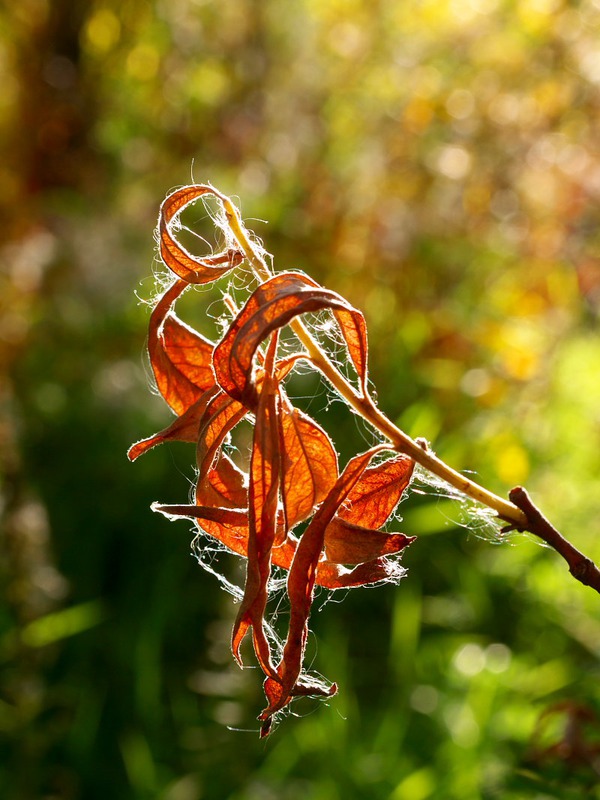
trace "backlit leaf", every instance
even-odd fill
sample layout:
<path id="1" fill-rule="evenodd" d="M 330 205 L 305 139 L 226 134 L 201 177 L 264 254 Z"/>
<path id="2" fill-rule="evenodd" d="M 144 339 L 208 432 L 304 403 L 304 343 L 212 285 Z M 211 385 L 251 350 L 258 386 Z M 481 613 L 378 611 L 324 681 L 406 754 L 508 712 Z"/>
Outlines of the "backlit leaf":
<path id="1" fill-rule="evenodd" d="M 189 518 L 197 520 L 202 531 L 218 540 L 234 553 L 244 557 L 248 556 L 248 515 L 246 510 L 197 505 L 167 505 L 154 503 L 152 508 L 170 518 Z"/>
<path id="2" fill-rule="evenodd" d="M 201 529 L 228 547 L 232 552 L 244 557 L 248 558 L 248 546 L 249 524 L 247 508 L 228 508 L 187 504 L 171 505 L 154 503 L 152 508 L 170 518 L 185 518 L 199 521 Z M 280 545 L 275 545 L 272 550 L 272 563 L 277 566 L 289 571 L 298 542 L 296 537 L 288 533 Z M 284 532 L 282 519 L 278 517 L 278 531 Z"/>
<path id="3" fill-rule="evenodd" d="M 385 557 L 379 558 L 359 564 L 350 570 L 342 565 L 326 561 L 321 561 L 318 566 L 317 577 L 317 584 L 332 590 L 350 588 L 398 579 L 407 571 L 396 562 Z"/>
<path id="4" fill-rule="evenodd" d="M 218 384 L 231 396 L 245 403 L 255 404 L 257 392 L 252 372 L 254 354 L 261 343 L 273 331 L 285 326 L 295 317 L 310 311 L 316 311 L 326 308 L 345 312 L 342 333 L 351 335 L 351 345 L 350 354 L 360 375 L 361 383 L 366 381 L 366 328 L 362 314 L 351 306 L 339 295 L 320 286 L 303 274 L 294 272 L 279 274 L 260 285 L 251 296 L 215 349 L 213 362 Z"/>
<path id="5" fill-rule="evenodd" d="M 327 527 L 324 542 L 325 557 L 327 561 L 336 563 L 353 565 L 372 560 L 380 556 L 398 553 L 413 541 L 415 537 L 408 537 L 400 533 L 385 533 L 375 529 L 366 528 L 336 517 L 331 522 Z"/>
<path id="6" fill-rule="evenodd" d="M 332 488 L 338 475 L 337 455 L 327 434 L 307 415 L 288 405 L 280 416 L 282 451 L 282 465 L 283 481 L 282 490 L 286 520 L 286 528 L 291 528 L 298 522 L 306 519 Z"/>
<path id="7" fill-rule="evenodd" d="M 265 368 L 267 372 L 262 387 L 256 415 L 250 471 L 248 557 L 244 595 L 233 627 L 232 640 L 232 653 L 241 666 L 240 645 L 246 633 L 252 628 L 253 642 L 256 655 L 263 671 L 268 675 L 274 675 L 269 643 L 264 630 L 264 616 L 267 600 L 267 590 L 271 569 L 271 551 L 275 541 L 277 529 L 280 471 L 280 447 L 278 417 L 280 400 L 277 380 L 271 376 L 277 343 L 277 337 L 272 338 Z"/>
<path id="8" fill-rule="evenodd" d="M 180 320 L 171 309 L 176 300 L 186 288 L 185 282 L 177 281 L 165 291 L 152 312 L 149 325 L 148 349 L 151 364 L 159 391 L 170 407 L 178 414 L 185 412 L 201 395 L 215 384 L 211 363 L 214 345 Z"/>
<path id="9" fill-rule="evenodd" d="M 211 187 L 203 185 L 192 185 L 184 187 L 168 196 L 161 206 L 159 220 L 159 241 L 161 258 L 170 269 L 187 283 L 204 284 L 215 280 L 229 271 L 243 260 L 242 254 L 234 249 L 216 255 L 202 258 L 192 255 L 174 239 L 173 231 L 176 226 L 180 212 L 187 206 L 202 196 L 215 193 Z"/>
<path id="10" fill-rule="evenodd" d="M 354 309 L 348 310 L 342 309 L 334 310 L 334 316 L 340 326 L 341 332 L 348 348 L 348 352 L 359 378 L 363 395 L 367 395 L 368 346 L 366 324 L 362 313 Z"/>
<path id="11" fill-rule="evenodd" d="M 376 529 L 381 527 L 387 520 L 400 501 L 402 494 L 411 481 L 414 468 L 414 461 L 406 455 L 398 455 L 375 466 L 367 468 L 356 485 L 349 494 L 346 500 L 339 510 L 337 516 L 349 522 Z"/>
<path id="12" fill-rule="evenodd" d="M 218 493 L 215 489 L 212 474 L 221 447 L 227 435 L 246 415 L 247 409 L 220 390 L 210 400 L 199 423 L 198 429 L 196 455 L 198 470 L 198 478 L 195 499 L 199 505 L 221 505 L 218 501 Z M 228 491 L 239 491 L 231 486 Z M 224 479 L 223 472 L 220 481 Z"/>
<path id="13" fill-rule="evenodd" d="M 248 491 L 246 483 L 247 476 L 242 472 L 226 454 L 221 453 L 213 467 L 207 472 L 207 479 L 214 495 L 219 501 L 218 505 L 233 508 L 247 507 Z"/>
<path id="14" fill-rule="evenodd" d="M 197 442 L 200 426 L 208 405 L 219 389 L 214 386 L 203 394 L 199 399 L 182 414 L 173 421 L 168 427 L 148 438 L 135 443 L 128 451 L 129 460 L 133 461 L 150 449 L 167 441 Z"/>
<path id="15" fill-rule="evenodd" d="M 287 589 L 290 602 L 290 619 L 286 641 L 281 662 L 278 666 L 276 679 L 282 686 L 282 691 L 268 698 L 269 704 L 259 718 L 267 721 L 273 713 L 286 705 L 293 698 L 293 690 L 300 675 L 308 631 L 308 619 L 312 602 L 318 563 L 324 546 L 325 531 L 339 507 L 358 480 L 374 454 L 381 448 L 377 447 L 355 457 L 349 462 L 307 527 L 299 542 L 288 576 Z"/>

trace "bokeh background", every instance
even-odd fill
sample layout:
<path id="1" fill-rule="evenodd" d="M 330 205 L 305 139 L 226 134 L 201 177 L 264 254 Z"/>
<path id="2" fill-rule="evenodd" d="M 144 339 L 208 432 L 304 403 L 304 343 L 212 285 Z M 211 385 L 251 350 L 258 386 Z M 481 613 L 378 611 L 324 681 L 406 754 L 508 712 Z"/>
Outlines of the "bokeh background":
<path id="1" fill-rule="evenodd" d="M 407 501 L 403 528 L 421 537 L 404 556 L 410 576 L 399 585 L 317 599 L 308 660 L 341 687 L 331 702 L 299 702 L 267 742 L 258 742 L 256 715 L 263 701 L 258 671 L 233 667 L 227 645 L 233 603 L 191 556 L 189 527 L 151 514 L 150 501 L 185 502 L 193 475 L 193 447 L 164 445 L 132 465 L 124 455 L 130 443 L 166 425 L 169 412 L 151 392 L 143 352 L 156 266 L 153 233 L 159 205 L 169 189 L 196 180 L 238 197 L 244 215 L 281 268 L 302 268 L 366 312 L 372 349 L 371 372 L 383 409 L 412 435 L 428 437 L 439 455 L 501 494 L 523 482 L 549 517 L 586 553 L 600 560 L 600 334 L 600 2 L 594 0 L 89 0 L 7 0 L 0 5 L 0 365 L 1 579 L 0 632 L 0 793 L 11 800 L 205 800 L 567 798 L 600 797 L 599 598 L 573 580 L 555 554 L 522 536 L 500 547 L 476 534 L 451 503 L 425 494 Z M 323 402 L 321 420 L 349 454 L 364 448 L 364 431 Z"/>

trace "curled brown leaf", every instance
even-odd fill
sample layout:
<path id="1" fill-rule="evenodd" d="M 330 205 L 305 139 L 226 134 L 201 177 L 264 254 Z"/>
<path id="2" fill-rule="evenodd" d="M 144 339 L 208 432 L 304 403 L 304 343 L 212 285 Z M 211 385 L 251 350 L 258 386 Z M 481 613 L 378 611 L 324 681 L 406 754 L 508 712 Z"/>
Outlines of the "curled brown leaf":
<path id="1" fill-rule="evenodd" d="M 228 394 L 246 404 L 255 405 L 257 401 L 257 388 L 252 372 L 254 356 L 258 347 L 270 333 L 285 326 L 294 318 L 305 313 L 327 308 L 343 312 L 342 334 L 350 336 L 349 352 L 359 374 L 361 384 L 366 384 L 366 328 L 363 316 L 338 294 L 320 286 L 302 273 L 289 272 L 279 274 L 258 286 L 215 349 L 213 361 L 216 377 L 219 384 Z"/>
<path id="2" fill-rule="evenodd" d="M 193 443 L 197 441 L 201 423 L 210 402 L 219 391 L 218 387 L 214 386 L 202 394 L 200 398 L 163 430 L 146 439 L 141 440 L 133 445 L 128 452 L 129 459 L 133 461 L 150 449 L 167 441 L 180 441 Z"/>
<path id="3" fill-rule="evenodd" d="M 290 603 L 290 618 L 287 636 L 281 661 L 277 668 L 277 676 L 272 676 L 282 687 L 277 693 L 267 697 L 269 704 L 261 714 L 260 719 L 267 721 L 274 713 L 288 704 L 293 697 L 293 691 L 300 676 L 308 632 L 308 623 L 319 562 L 324 545 L 325 534 L 327 527 L 335 515 L 339 507 L 358 480 L 373 456 L 381 448 L 377 447 L 355 457 L 348 463 L 310 522 L 300 540 L 288 575 L 287 590 Z"/>
<path id="4" fill-rule="evenodd" d="M 149 356 L 159 392 L 175 413 L 182 414 L 206 391 L 215 384 L 212 367 L 213 344 L 179 319 L 172 310 L 174 303 L 187 287 L 185 281 L 177 281 L 166 290 L 157 303 L 150 317 L 148 343 Z"/>
<path id="5" fill-rule="evenodd" d="M 202 284 L 214 281 L 242 262 L 243 256 L 241 252 L 231 249 L 215 255 L 201 258 L 193 255 L 177 242 L 173 234 L 175 225 L 182 210 L 202 196 L 210 195 L 219 196 L 212 187 L 205 185 L 191 185 L 182 188 L 168 196 L 161 206 L 159 218 L 159 237 L 160 255 L 166 266 L 187 283 Z"/>
<path id="6" fill-rule="evenodd" d="M 278 381 L 273 375 L 277 335 L 271 341 L 265 366 L 266 373 L 262 385 L 256 416 L 250 469 L 248 554 L 244 595 L 233 627 L 232 638 L 232 653 L 241 666 L 240 644 L 251 627 L 255 654 L 265 674 L 273 676 L 275 671 L 271 658 L 270 646 L 264 628 L 264 617 L 268 595 L 268 583 L 271 572 L 271 555 L 277 532 L 280 479 L 280 446 L 278 417 L 280 404 Z"/>

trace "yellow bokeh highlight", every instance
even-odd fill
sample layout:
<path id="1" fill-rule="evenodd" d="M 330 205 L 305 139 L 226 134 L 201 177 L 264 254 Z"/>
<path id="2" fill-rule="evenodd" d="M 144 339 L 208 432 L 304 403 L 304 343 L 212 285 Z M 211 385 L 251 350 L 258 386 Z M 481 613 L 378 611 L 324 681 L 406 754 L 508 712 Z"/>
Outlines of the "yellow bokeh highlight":
<path id="1" fill-rule="evenodd" d="M 513 347 L 504 351 L 501 356 L 502 365 L 505 371 L 511 378 L 522 381 L 527 381 L 534 377 L 538 369 L 539 363 L 538 353 L 523 348 Z"/>
<path id="2" fill-rule="evenodd" d="M 513 443 L 507 446 L 502 447 L 496 458 L 496 471 L 499 478 L 507 485 L 516 485 L 524 483 L 530 475 L 530 463 L 528 455 L 524 449 L 517 443 Z"/>
<path id="3" fill-rule="evenodd" d="M 160 61 L 159 53 L 156 48 L 149 44 L 139 44 L 131 50 L 126 61 L 126 70 L 129 76 L 135 80 L 151 80 L 156 77 Z"/>
<path id="4" fill-rule="evenodd" d="M 229 78 L 222 64 L 215 60 L 206 60 L 197 67 L 193 73 L 189 88 L 190 95 L 203 104 L 208 106 L 212 106 L 216 105 L 224 100 L 229 92 L 230 84 Z"/>
<path id="5" fill-rule="evenodd" d="M 109 9 L 105 8 L 99 10 L 91 16 L 85 28 L 84 32 L 85 42 L 96 54 L 101 55 L 107 53 L 116 45 L 119 40 L 121 32 L 121 24 L 117 16 Z"/>
<path id="6" fill-rule="evenodd" d="M 520 317 L 515 316 L 504 322 L 499 322 L 490 325 L 481 337 L 481 341 L 489 347 L 494 355 L 494 361 L 505 376 L 518 381 L 527 381 L 535 377 L 543 362 L 545 352 L 544 333 L 544 328 L 533 324 L 528 316 Z M 533 295 L 530 310 L 538 305 L 538 301 Z"/>

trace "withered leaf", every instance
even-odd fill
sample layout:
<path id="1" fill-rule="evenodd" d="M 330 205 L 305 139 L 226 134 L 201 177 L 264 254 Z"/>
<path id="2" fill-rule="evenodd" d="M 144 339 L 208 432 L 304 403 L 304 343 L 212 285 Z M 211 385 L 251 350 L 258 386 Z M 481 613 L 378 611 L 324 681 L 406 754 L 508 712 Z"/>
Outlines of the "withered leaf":
<path id="1" fill-rule="evenodd" d="M 337 512 L 337 516 L 349 522 L 359 524 L 364 527 L 378 529 L 385 523 L 400 501 L 402 494 L 410 483 L 415 465 L 413 460 L 408 456 L 400 454 L 377 465 L 367 468 L 356 485 L 348 495 L 347 499 Z"/>
<path id="2" fill-rule="evenodd" d="M 215 385 L 215 381 L 212 366 L 213 344 L 180 320 L 171 309 L 176 300 L 186 288 L 185 281 L 177 281 L 164 292 L 153 310 L 149 325 L 148 350 L 158 389 L 165 400 L 175 413 L 182 414 L 206 391 Z"/>
<path id="3" fill-rule="evenodd" d="M 220 453 L 214 465 L 207 473 L 207 479 L 214 496 L 218 502 L 214 505 L 233 508 L 247 507 L 248 497 L 248 491 L 246 483 L 246 476 L 226 454 Z"/>
<path id="4" fill-rule="evenodd" d="M 285 326 L 295 317 L 310 311 L 315 311 L 327 308 L 344 312 L 342 328 L 343 336 L 350 335 L 349 353 L 364 385 L 366 378 L 366 354 L 367 350 L 366 329 L 363 316 L 338 294 L 320 286 L 303 274 L 295 272 L 280 273 L 262 284 L 255 290 L 214 351 L 213 363 L 218 384 L 231 396 L 251 406 L 257 402 L 257 389 L 252 374 L 253 359 L 258 347 L 271 332 Z"/>
<path id="5" fill-rule="evenodd" d="M 269 704 L 259 717 L 266 721 L 278 710 L 290 702 L 293 696 L 293 691 L 301 672 L 308 631 L 308 619 L 312 602 L 318 565 L 324 545 L 325 531 L 339 507 L 358 480 L 373 456 L 381 448 L 376 447 L 350 460 L 310 522 L 300 540 L 288 576 L 287 589 L 290 602 L 290 621 L 282 659 L 277 668 L 277 676 L 272 676 L 282 687 L 275 695 L 267 696 Z"/>
<path id="6" fill-rule="evenodd" d="M 368 585 L 400 578 L 406 571 L 392 560 L 383 556 L 370 561 L 361 563 L 351 569 L 346 568 L 342 565 L 326 561 L 321 561 L 318 566 L 317 577 L 317 583 L 325 588 L 334 590 Z M 410 543 L 414 537 L 407 537 Z"/>
<path id="7" fill-rule="evenodd" d="M 333 487 L 338 475 L 337 454 L 327 434 L 307 415 L 287 403 L 283 407 L 280 416 L 283 478 L 282 491 L 287 530 L 291 528 L 299 522 L 307 518 Z"/>
<path id="8" fill-rule="evenodd" d="M 235 508 L 182 504 L 173 505 L 154 503 L 152 509 L 161 513 L 170 518 L 179 518 L 194 519 L 199 521 L 202 532 L 210 535 L 225 545 L 235 554 L 248 558 L 249 521 L 247 508 Z M 299 540 L 292 534 L 288 533 L 280 545 L 275 545 L 272 550 L 272 561 L 273 565 L 289 570 Z M 284 536 L 283 520 L 278 517 L 277 526 Z"/>
<path id="9" fill-rule="evenodd" d="M 277 530 L 280 472 L 280 447 L 278 419 L 280 399 L 277 380 L 272 376 L 278 336 L 274 336 L 271 341 L 265 366 L 265 374 L 256 414 L 250 470 L 248 555 L 244 595 L 233 627 L 232 640 L 232 653 L 241 666 L 240 644 L 251 627 L 255 654 L 265 674 L 273 676 L 275 672 L 271 659 L 270 647 L 264 628 L 264 617 L 268 593 L 268 585 L 271 569 L 271 552 L 275 541 Z"/>
<path id="10" fill-rule="evenodd" d="M 260 738 L 264 738 L 270 734 L 274 714 L 268 709 L 280 709 L 289 703 L 292 698 L 301 696 L 322 697 L 332 697 L 338 692 L 337 683 L 328 684 L 311 676 L 306 675 L 297 680 L 290 692 L 286 697 L 284 686 L 277 680 L 267 676 L 264 682 L 264 690 L 269 706 L 257 718 L 263 722 L 260 731 Z"/>
<path id="11" fill-rule="evenodd" d="M 248 556 L 248 513 L 246 509 L 227 508 L 197 505 L 171 505 L 154 503 L 152 509 L 161 513 L 171 519 L 176 518 L 191 518 L 201 522 L 201 530 L 210 535 L 222 543 L 232 552 L 244 557 Z"/>
<path id="12" fill-rule="evenodd" d="M 333 312 L 339 325 L 351 359 L 358 376 L 363 395 L 367 397 L 368 367 L 368 351 L 366 323 L 363 314 L 355 309 L 348 310 L 341 308 Z"/>
<path id="13" fill-rule="evenodd" d="M 220 390 L 210 400 L 199 423 L 198 429 L 196 455 L 198 470 L 198 478 L 195 499 L 199 505 L 221 505 L 218 501 L 218 494 L 213 483 L 213 469 L 222 445 L 227 435 L 241 420 L 247 414 L 247 409 Z"/>
<path id="14" fill-rule="evenodd" d="M 175 240 L 173 233 L 173 228 L 180 212 L 187 206 L 202 196 L 215 193 L 211 186 L 201 185 L 193 185 L 184 187 L 168 196 L 161 206 L 159 220 L 159 233 L 160 255 L 165 264 L 177 275 L 187 283 L 198 284 L 210 283 L 220 277 L 242 262 L 243 256 L 238 250 L 229 250 L 216 255 L 202 258 L 194 256 Z"/>
<path id="15" fill-rule="evenodd" d="M 167 441 L 197 442 L 201 422 L 204 417 L 207 407 L 215 395 L 221 390 L 214 386 L 202 394 L 200 398 L 163 430 L 152 436 L 135 443 L 129 450 L 127 454 L 131 462 L 150 449 Z"/>
<path id="16" fill-rule="evenodd" d="M 326 561 L 335 563 L 353 565 L 372 560 L 380 556 L 398 553 L 413 541 L 415 537 L 408 537 L 400 533 L 387 533 L 357 525 L 346 520 L 335 517 L 327 527 L 324 540 L 324 549 Z"/>

